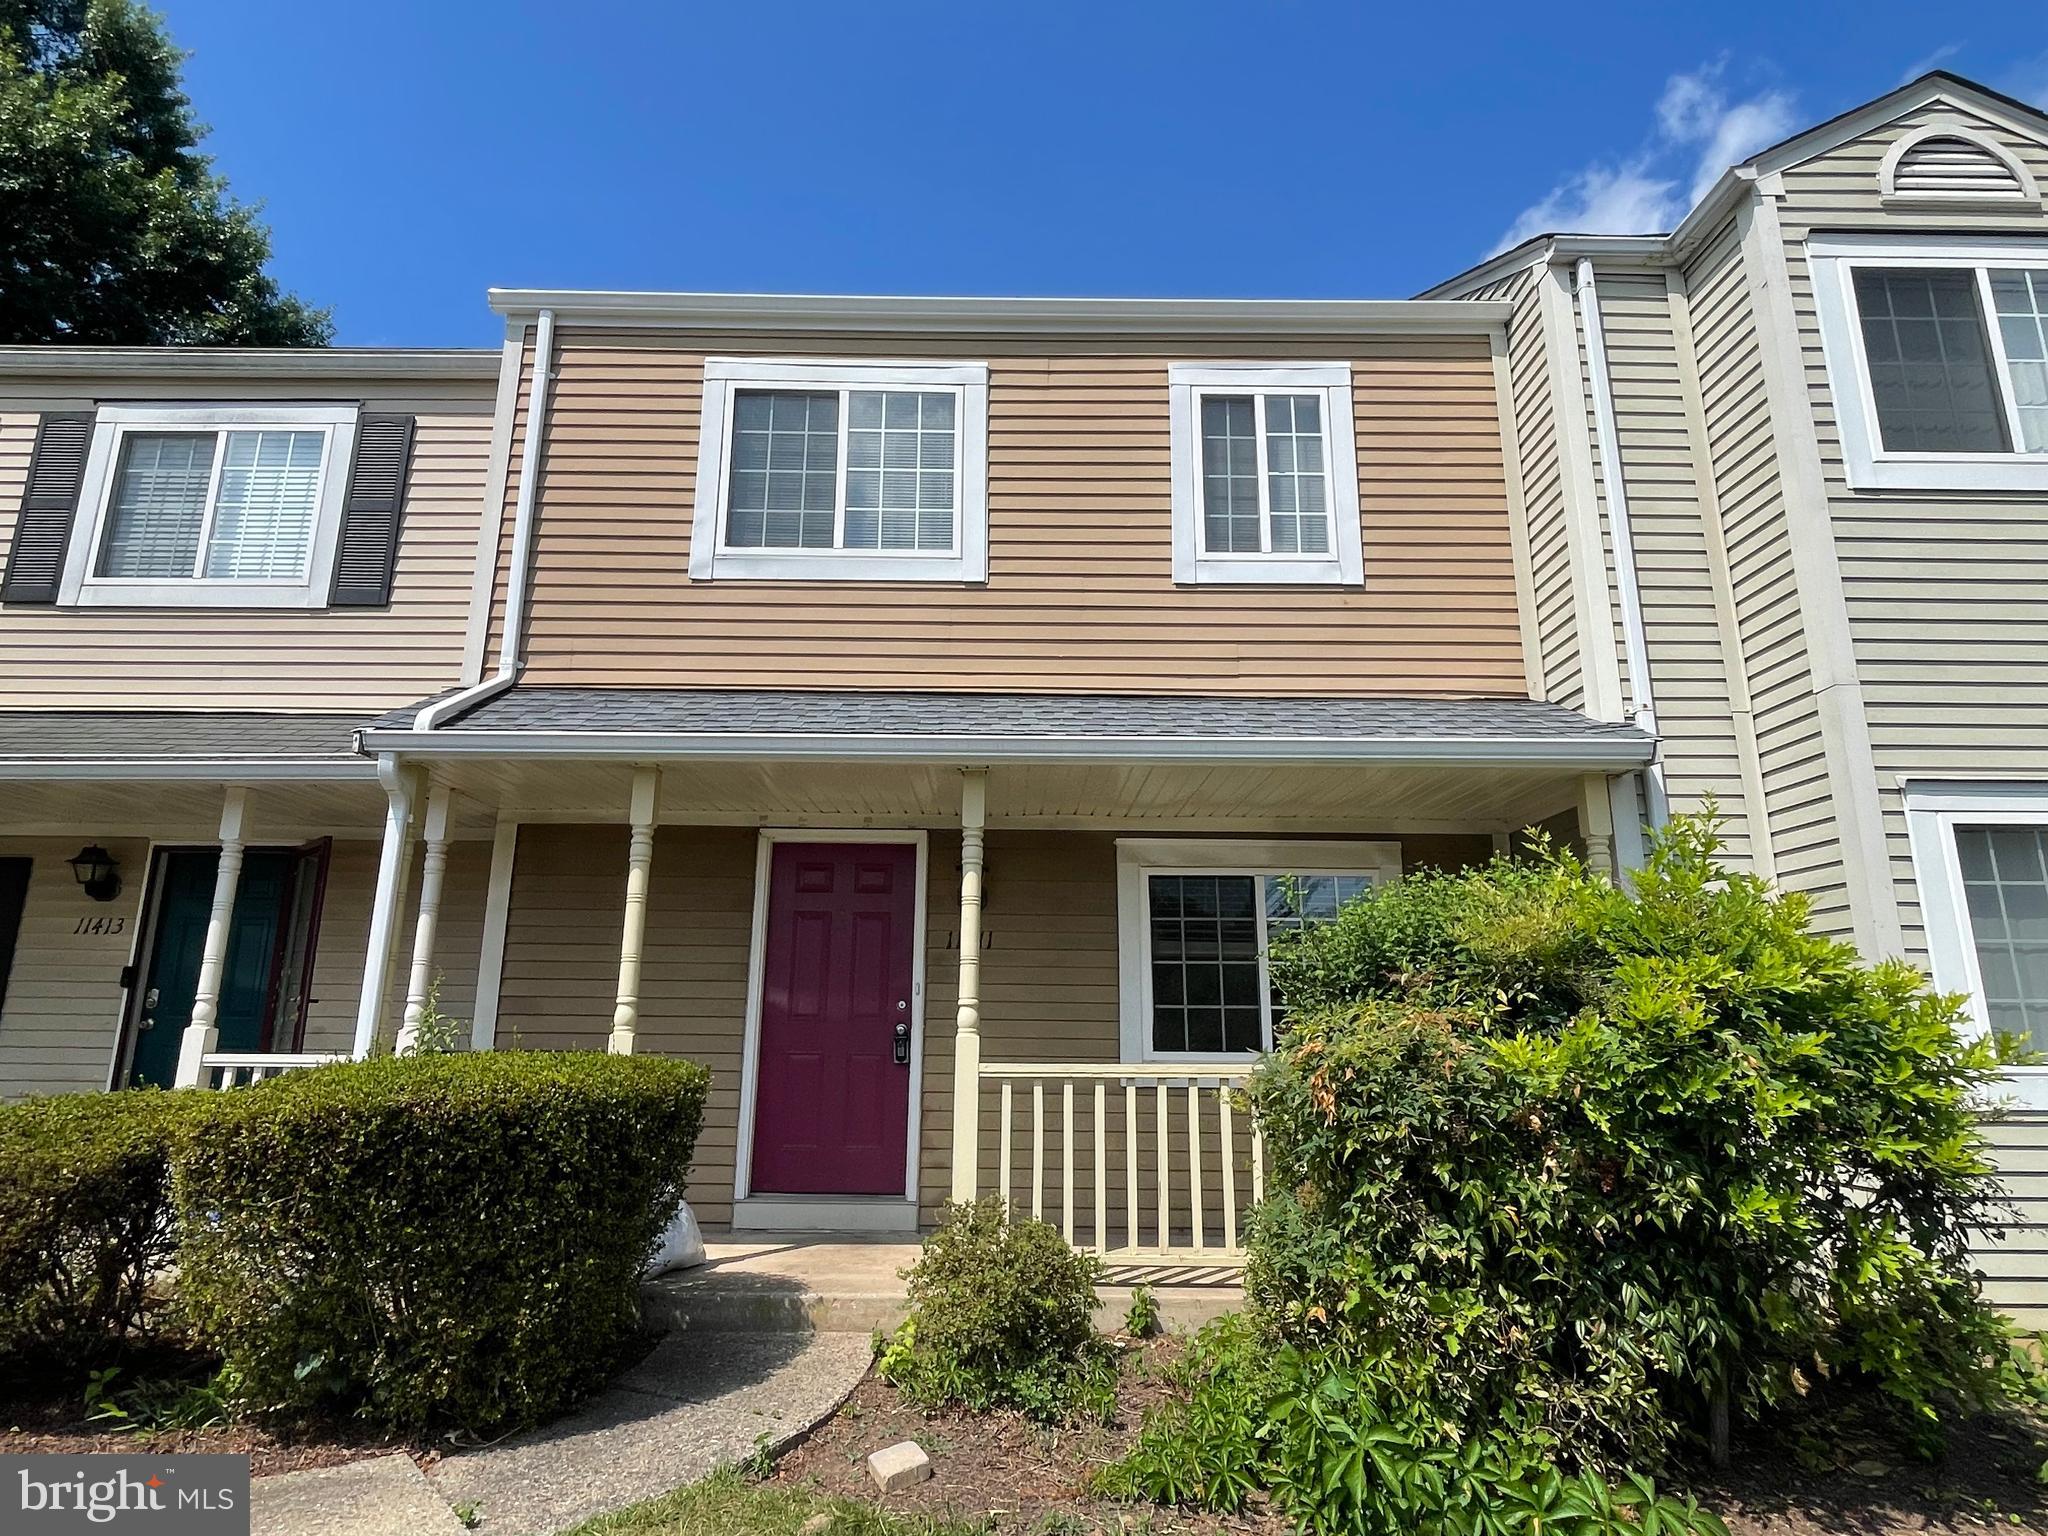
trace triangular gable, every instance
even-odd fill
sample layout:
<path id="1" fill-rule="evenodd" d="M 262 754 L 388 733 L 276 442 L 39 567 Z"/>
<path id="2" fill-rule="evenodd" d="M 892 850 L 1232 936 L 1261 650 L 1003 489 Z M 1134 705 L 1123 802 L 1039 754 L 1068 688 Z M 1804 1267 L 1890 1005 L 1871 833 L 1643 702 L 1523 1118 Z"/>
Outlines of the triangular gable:
<path id="1" fill-rule="evenodd" d="M 2024 102 L 1945 71 L 1932 71 L 1877 99 L 1828 120 L 1753 155 L 1738 166 L 1759 176 L 1776 173 L 1826 154 L 1926 107 L 1943 104 L 1978 116 L 2016 135 L 2048 147 L 2048 114 Z"/>

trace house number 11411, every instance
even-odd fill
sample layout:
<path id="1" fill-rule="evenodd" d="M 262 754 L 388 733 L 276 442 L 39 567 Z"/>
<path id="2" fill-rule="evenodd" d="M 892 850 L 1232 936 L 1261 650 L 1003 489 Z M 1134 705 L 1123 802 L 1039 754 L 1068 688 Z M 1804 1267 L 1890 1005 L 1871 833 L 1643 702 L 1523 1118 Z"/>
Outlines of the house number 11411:
<path id="1" fill-rule="evenodd" d="M 125 932 L 125 915 L 103 915 L 78 918 L 73 935 L 114 936 Z"/>

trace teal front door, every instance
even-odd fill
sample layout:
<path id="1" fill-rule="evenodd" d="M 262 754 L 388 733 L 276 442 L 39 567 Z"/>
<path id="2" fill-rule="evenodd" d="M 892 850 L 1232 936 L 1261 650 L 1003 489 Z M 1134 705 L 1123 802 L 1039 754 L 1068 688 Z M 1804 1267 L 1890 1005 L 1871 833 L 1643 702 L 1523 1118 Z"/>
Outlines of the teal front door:
<path id="1" fill-rule="evenodd" d="M 276 848 L 248 849 L 238 885 L 216 1018 L 220 1051 L 250 1052 L 293 1048 L 301 986 L 290 979 L 303 974 L 311 939 L 311 915 L 304 910 L 304 864 L 318 852 Z M 176 848 L 160 852 L 155 873 L 159 893 L 126 1084 L 172 1086 L 183 1029 L 190 1023 L 219 859 L 217 848 Z"/>

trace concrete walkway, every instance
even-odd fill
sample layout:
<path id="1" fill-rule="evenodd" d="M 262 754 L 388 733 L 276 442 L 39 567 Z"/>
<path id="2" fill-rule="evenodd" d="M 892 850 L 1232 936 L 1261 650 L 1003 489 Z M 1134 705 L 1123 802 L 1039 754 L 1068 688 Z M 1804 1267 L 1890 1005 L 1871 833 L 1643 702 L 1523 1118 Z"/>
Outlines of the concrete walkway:
<path id="1" fill-rule="evenodd" d="M 287 1473 L 255 1479 L 251 1491 L 251 1536 L 443 1536 L 459 1536 L 464 1527 L 408 1455 L 392 1454 L 336 1467 Z"/>
<path id="2" fill-rule="evenodd" d="M 765 1448 L 778 1449 L 834 1410 L 865 1374 L 871 1356 L 868 1337 L 851 1333 L 750 1332 L 694 1329 L 666 1337 L 648 1357 L 579 1413 L 491 1448 L 451 1457 L 434 1466 L 428 1480 L 446 1502 L 472 1502 L 482 1517 L 474 1528 L 488 1536 L 549 1536 L 590 1517 L 666 1493 Z"/>

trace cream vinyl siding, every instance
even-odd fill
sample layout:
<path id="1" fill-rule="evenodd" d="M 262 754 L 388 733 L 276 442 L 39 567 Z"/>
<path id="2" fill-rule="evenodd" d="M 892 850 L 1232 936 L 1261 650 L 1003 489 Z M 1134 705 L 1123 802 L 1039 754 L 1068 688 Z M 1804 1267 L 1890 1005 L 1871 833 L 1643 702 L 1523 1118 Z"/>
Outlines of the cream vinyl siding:
<path id="1" fill-rule="evenodd" d="M 1542 698 L 1574 708 L 1583 707 L 1584 697 L 1580 644 L 1577 635 L 1558 431 L 1555 419 L 1535 272 L 1524 269 L 1471 294 L 1473 299 L 1509 301 L 1515 306 L 1507 331 L 1515 426 L 1520 449 L 1535 611 L 1526 620 L 1534 626 L 1542 681 Z"/>
<path id="2" fill-rule="evenodd" d="M 0 840 L 0 855 L 33 858 L 29 896 L 5 1003 L 0 1006 L 0 1098 L 107 1088 L 124 1004 L 118 973 L 133 958 L 139 967 L 148 959 L 138 948 L 152 844 L 140 838 L 101 839 L 122 868 L 123 890 L 112 903 L 93 902 L 78 886 L 66 861 L 86 839 L 82 836 Z M 379 849 L 372 840 L 350 839 L 332 843 L 302 1048 L 309 1051 L 348 1052 L 352 1046 Z M 467 1021 L 473 1006 L 490 844 L 460 841 L 451 846 L 437 949 L 442 1013 Z M 385 1044 L 394 1034 L 404 1001 L 422 853 L 415 847 L 411 903 L 394 944 L 398 960 L 387 1002 Z M 119 934 L 81 935 L 73 932 L 81 918 L 120 918 Z"/>
<path id="3" fill-rule="evenodd" d="M 124 887 L 112 902 L 95 902 L 80 888 L 66 860 L 79 851 L 82 838 L 0 838 L 0 856 L 32 859 L 29 887 L 4 1004 L 0 1004 L 0 1099 L 104 1089 L 108 1083 L 122 998 L 120 971 L 128 963 L 137 934 L 149 848 L 145 840 L 108 838 L 102 842 L 120 866 Z M 80 920 L 119 919 L 119 932 L 84 936 L 75 932 Z"/>
<path id="4" fill-rule="evenodd" d="M 1730 713 L 1727 667 L 1697 484 L 1706 467 L 1695 464 L 1665 276 L 1655 272 L 1598 273 L 1597 283 L 1620 452 L 1630 514 L 1650 674 L 1668 790 L 1675 812 L 1698 812 L 1711 795 L 1724 819 L 1728 858 L 1740 868 L 1750 859 L 1749 815 L 1736 732 Z"/>
<path id="5" fill-rule="evenodd" d="M 1012 338 L 759 337 L 563 328 L 547 429 L 524 681 L 532 685 L 672 685 L 683 666 L 694 685 L 1307 693 L 1526 693 L 1491 356 L 1486 337 L 1189 342 L 1168 357 L 1156 343 L 1096 341 L 1064 348 Z M 989 362 L 989 581 L 984 585 L 859 582 L 691 582 L 687 576 L 703 356 L 707 355 L 965 357 Z M 1180 588 L 1173 585 L 1167 363 L 1173 359 L 1341 359 L 1352 363 L 1366 588 L 1362 592 L 1290 587 Z M 494 626 L 500 625 L 513 519 L 503 518 Z M 516 426 L 507 508 L 516 500 L 523 416 Z"/>
<path id="6" fill-rule="evenodd" d="M 1894 141 L 1939 118 L 1958 118 L 2011 150 L 2041 181 L 2048 181 L 2048 150 L 1970 113 L 1942 107 L 1924 109 L 1786 173 L 1781 211 L 1799 329 L 1883 808 L 1887 846 L 1909 956 L 1924 967 L 1928 957 L 1896 781 L 1902 776 L 2048 778 L 2048 511 L 2037 496 L 1992 493 L 1850 492 L 1844 477 L 1836 409 L 1826 373 L 1803 240 L 1812 229 L 1961 230 L 2048 235 L 2048 218 L 2038 203 L 2015 203 L 2004 209 L 1910 209 L 1882 204 L 1877 167 Z"/>
<path id="7" fill-rule="evenodd" d="M 1752 690 L 1761 773 L 1780 886 L 1809 895 L 1820 928 L 1846 937 L 1850 924 L 1839 829 L 1836 824 L 1787 527 L 1788 513 L 1762 373 L 1762 361 L 1738 226 L 1733 223 L 1711 239 L 1687 270 L 1711 462 L 1726 533 L 1737 623 Z"/>
<path id="8" fill-rule="evenodd" d="M 374 711 L 427 696 L 459 682 L 491 434 L 488 384 L 459 396 L 448 385 L 427 398 L 402 397 L 357 385 L 345 397 L 369 410 L 416 413 L 416 433 L 390 606 L 301 610 L 68 608 L 48 605 L 0 604 L 0 707 L 355 709 Z M 80 381 L 76 393 L 44 400 L 0 397 L 0 558 L 10 543 L 41 410 L 88 409 L 95 399 L 136 398 L 134 380 Z M 213 383 L 197 395 L 189 388 L 161 396 L 166 399 L 255 398 L 293 390 Z M 331 383 L 318 389 L 323 398 L 341 398 Z"/>
<path id="9" fill-rule="evenodd" d="M 2048 1329 L 2048 1113 L 2016 1113 L 1987 1127 L 1993 1158 L 2012 1212 L 2012 1224 L 1996 1234 L 1985 1234 L 1974 1247 L 1973 1258 L 1986 1279 L 1986 1293 L 1991 1302 L 2030 1330 Z"/>

